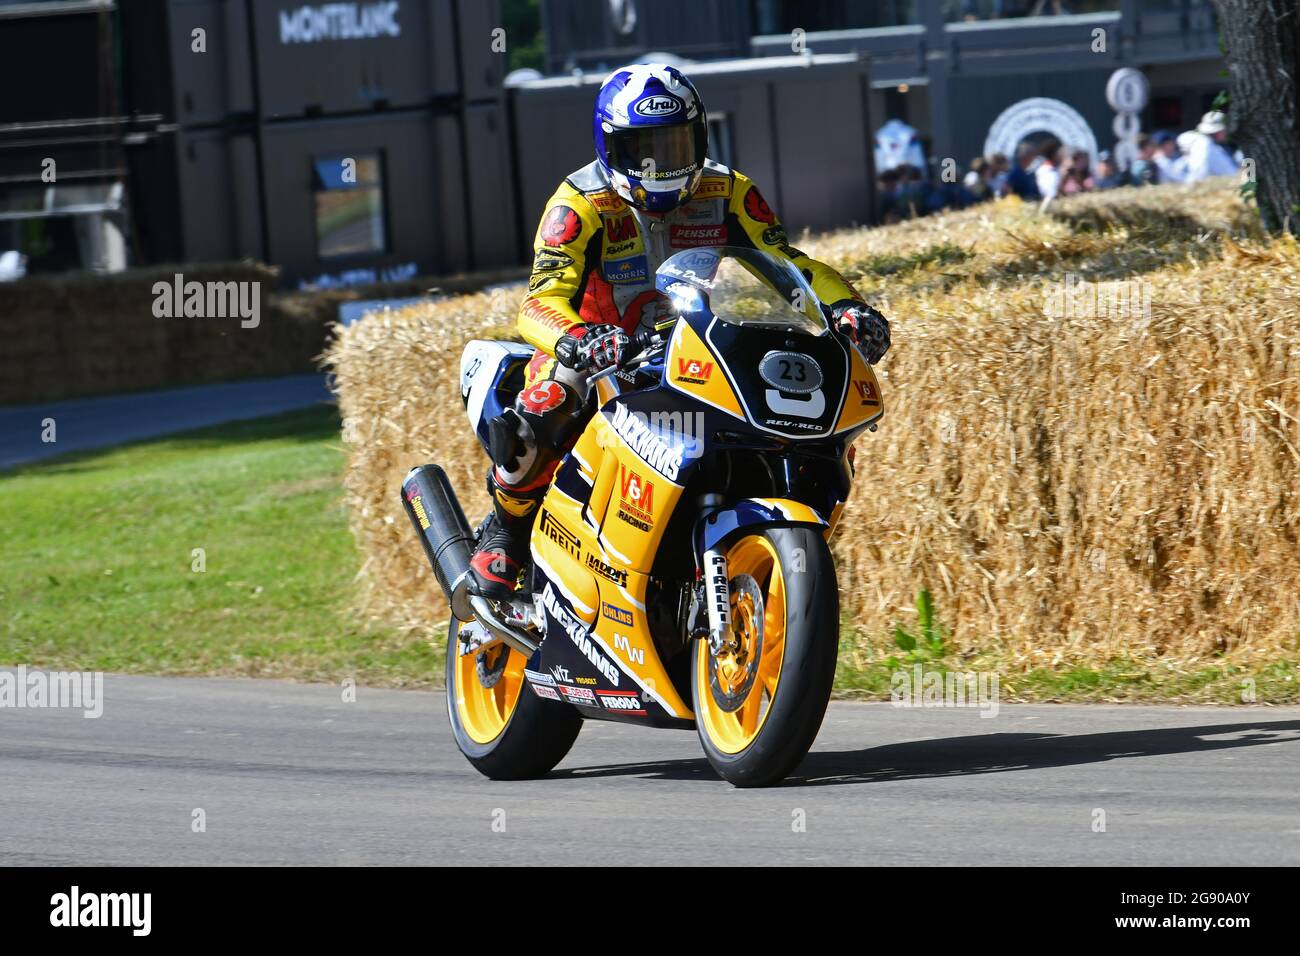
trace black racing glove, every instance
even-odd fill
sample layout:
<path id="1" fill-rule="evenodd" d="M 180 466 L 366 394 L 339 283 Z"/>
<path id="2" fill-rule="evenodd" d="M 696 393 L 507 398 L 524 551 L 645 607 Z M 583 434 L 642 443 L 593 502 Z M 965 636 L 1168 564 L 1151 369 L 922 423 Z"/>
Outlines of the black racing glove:
<path id="1" fill-rule="evenodd" d="M 831 307 L 835 326 L 859 346 L 868 362 L 873 365 L 881 360 L 890 347 L 890 326 L 885 317 L 878 311 L 864 302 L 848 301 Z"/>
<path id="2" fill-rule="evenodd" d="M 572 327 L 556 343 L 555 354 L 559 363 L 579 372 L 599 371 L 617 365 L 624 354 L 630 342 L 629 336 L 616 326 L 607 324 L 579 324 Z"/>

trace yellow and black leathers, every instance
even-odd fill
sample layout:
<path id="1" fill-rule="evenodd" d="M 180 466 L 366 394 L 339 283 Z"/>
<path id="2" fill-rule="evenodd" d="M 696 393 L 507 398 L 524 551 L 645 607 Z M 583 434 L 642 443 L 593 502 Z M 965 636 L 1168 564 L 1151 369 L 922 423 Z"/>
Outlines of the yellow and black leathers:
<path id="1" fill-rule="evenodd" d="M 745 175 L 708 161 L 700 183 L 689 202 L 667 214 L 654 217 L 628 205 L 608 185 L 596 162 L 567 177 L 548 202 L 534 241 L 534 261 L 528 292 L 519 311 L 518 324 L 523 338 L 547 356 L 553 356 L 557 340 L 575 323 L 616 325 L 629 333 L 652 326 L 664 307 L 663 297 L 655 290 L 655 270 L 672 254 L 691 247 L 731 245 L 758 249 L 790 260 L 803 271 L 821 301 L 834 306 L 849 300 L 862 301 L 859 295 L 834 269 L 809 257 L 789 244 L 784 228 L 755 185 Z M 535 380 L 547 362 L 539 355 L 537 370 L 529 369 Z"/>

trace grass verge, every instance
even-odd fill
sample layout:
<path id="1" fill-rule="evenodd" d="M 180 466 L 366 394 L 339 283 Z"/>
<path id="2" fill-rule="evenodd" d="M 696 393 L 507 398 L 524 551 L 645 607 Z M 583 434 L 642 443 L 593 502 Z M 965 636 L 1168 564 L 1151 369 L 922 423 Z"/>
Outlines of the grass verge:
<path id="1" fill-rule="evenodd" d="M 65 457 L 0 475 L 0 662 L 49 668 L 180 675 L 235 675 L 402 686 L 425 684 L 442 669 L 428 644 L 362 623 L 351 614 L 358 560 L 341 502 L 342 455 L 336 410 L 325 406 L 270 418 L 220 426 L 108 451 Z"/>
<path id="2" fill-rule="evenodd" d="M 1300 660 L 1278 661 L 1258 669 L 1227 663 L 1181 670 L 1162 663 L 1152 665 L 1132 660 L 1114 660 L 1098 666 L 1072 665 L 1056 670 L 1041 668 L 1021 672 L 1011 662 L 987 655 L 970 661 L 946 660 L 923 663 L 924 674 L 984 672 L 998 674 L 999 702 L 1080 703 L 1248 704 L 1283 705 L 1300 703 Z M 871 700 L 889 699 L 897 665 L 884 661 L 854 662 L 852 650 L 842 653 L 836 677 L 836 691 L 838 697 Z"/>

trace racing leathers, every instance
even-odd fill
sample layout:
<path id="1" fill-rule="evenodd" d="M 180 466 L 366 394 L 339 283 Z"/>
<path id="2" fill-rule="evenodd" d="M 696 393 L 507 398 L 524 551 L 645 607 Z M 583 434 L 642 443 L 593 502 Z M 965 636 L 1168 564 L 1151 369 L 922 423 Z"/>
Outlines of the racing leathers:
<path id="1" fill-rule="evenodd" d="M 861 344 L 870 361 L 878 360 L 888 346 L 888 325 L 835 270 L 792 247 L 779 220 L 754 184 L 742 174 L 710 161 L 689 201 L 668 213 L 653 216 L 628 204 L 612 189 L 596 161 L 568 176 L 548 202 L 535 237 L 532 272 L 517 321 L 522 337 L 536 349 L 515 407 L 489 424 L 492 464 L 487 481 L 495 506 L 494 522 L 471 561 L 471 575 L 478 592 L 491 597 L 508 597 L 525 562 L 532 521 L 557 465 L 592 413 L 584 392 L 586 371 L 616 364 L 632 333 L 650 328 L 667 313 L 667 299 L 655 289 L 655 271 L 671 254 L 694 247 L 741 246 L 788 258 L 800 269 L 821 301 L 829 304 L 841 328 Z"/>

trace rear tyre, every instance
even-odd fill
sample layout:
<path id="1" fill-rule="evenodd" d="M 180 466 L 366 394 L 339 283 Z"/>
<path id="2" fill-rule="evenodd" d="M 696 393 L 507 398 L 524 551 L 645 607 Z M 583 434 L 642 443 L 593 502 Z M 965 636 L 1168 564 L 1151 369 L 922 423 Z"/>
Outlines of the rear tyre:
<path id="1" fill-rule="evenodd" d="M 697 731 L 709 762 L 720 776 L 738 787 L 759 787 L 778 782 L 790 773 L 808 752 L 819 730 L 832 689 L 838 651 L 839 605 L 834 565 L 824 538 L 812 529 L 800 528 L 763 528 L 740 537 L 727 549 L 728 569 L 731 579 L 733 628 L 737 646 L 715 656 L 705 638 L 698 641 L 693 656 L 692 686 Z"/>
<path id="2" fill-rule="evenodd" d="M 446 686 L 450 724 L 459 749 L 479 772 L 494 780 L 532 779 L 546 775 L 568 754 L 581 728 L 582 718 L 571 705 L 539 698 L 528 686 L 523 672 L 526 661 L 523 654 L 501 643 L 477 655 L 460 656 L 457 652 L 457 635 L 461 623 L 453 617 L 448 629 Z"/>

